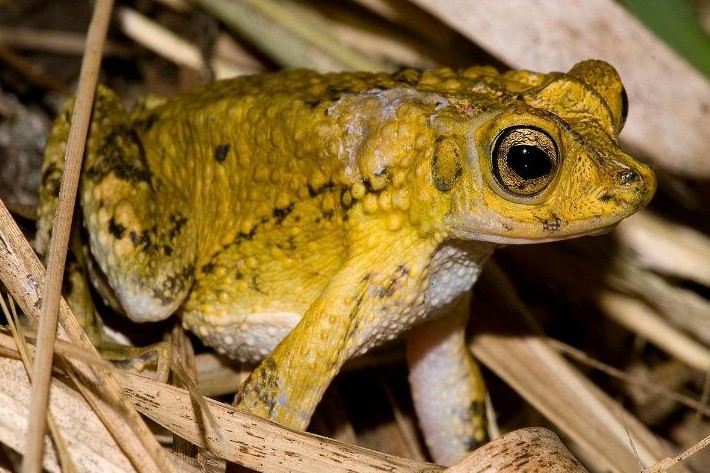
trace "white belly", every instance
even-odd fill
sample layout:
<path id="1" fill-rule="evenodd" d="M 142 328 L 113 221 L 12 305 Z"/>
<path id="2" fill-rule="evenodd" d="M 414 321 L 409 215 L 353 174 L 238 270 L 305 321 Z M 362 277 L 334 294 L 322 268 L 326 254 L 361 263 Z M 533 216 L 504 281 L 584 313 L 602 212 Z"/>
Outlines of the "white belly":
<path id="1" fill-rule="evenodd" d="M 411 298 L 414 302 L 411 306 L 393 305 L 377 308 L 385 315 L 374 318 L 377 322 L 362 328 L 360 339 L 366 341 L 355 350 L 355 354 L 362 354 L 372 348 L 399 337 L 414 325 L 425 320 L 446 315 L 451 304 L 472 287 L 479 275 L 483 264 L 492 253 L 494 244 L 465 241 L 450 241 L 439 247 L 431 260 L 427 287 L 424 293 Z M 190 314 L 184 314 L 183 320 L 186 326 L 194 330 L 209 345 L 215 347 L 218 352 L 242 361 L 258 362 L 267 356 L 298 322 L 303 314 L 292 312 L 262 313 L 238 314 L 220 318 L 219 322 L 190 327 L 194 321 Z"/>

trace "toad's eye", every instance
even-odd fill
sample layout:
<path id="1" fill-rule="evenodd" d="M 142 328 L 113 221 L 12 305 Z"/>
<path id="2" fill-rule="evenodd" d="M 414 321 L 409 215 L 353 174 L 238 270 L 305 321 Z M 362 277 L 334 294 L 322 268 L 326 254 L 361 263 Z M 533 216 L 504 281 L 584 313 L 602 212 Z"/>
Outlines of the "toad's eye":
<path id="1" fill-rule="evenodd" d="M 497 137 L 493 148 L 492 163 L 493 174 L 501 188 L 505 191 L 519 197 L 532 197 L 546 189 L 553 180 L 559 167 L 559 153 L 554 141 L 549 134 L 538 128 L 522 126 L 506 128 Z"/>

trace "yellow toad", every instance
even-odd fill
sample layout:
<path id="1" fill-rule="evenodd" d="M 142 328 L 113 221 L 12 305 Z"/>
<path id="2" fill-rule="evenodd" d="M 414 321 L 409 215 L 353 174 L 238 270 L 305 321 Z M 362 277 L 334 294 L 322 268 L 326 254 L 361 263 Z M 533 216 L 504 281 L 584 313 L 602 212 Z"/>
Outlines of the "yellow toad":
<path id="1" fill-rule="evenodd" d="M 218 351 L 240 360 L 262 361 L 236 396 L 236 407 L 298 429 L 305 429 L 321 395 L 346 360 L 407 332 L 412 385 L 417 411 L 435 460 L 448 464 L 484 438 L 482 384 L 464 341 L 470 289 L 495 246 L 557 240 L 604 231 L 647 204 L 655 191 L 654 173 L 619 148 L 618 138 L 626 113 L 625 93 L 615 69 L 601 61 L 584 61 L 565 73 L 499 72 L 487 67 L 419 72 L 319 74 L 302 70 L 250 76 L 211 84 L 186 95 L 126 112 L 115 94 L 99 88 L 81 181 L 80 202 L 93 258 L 108 285 L 99 288 L 134 321 L 156 321 L 177 313 L 185 325 Z M 47 145 L 38 246 L 46 246 L 58 177 L 62 171 L 69 107 L 59 118 Z"/>

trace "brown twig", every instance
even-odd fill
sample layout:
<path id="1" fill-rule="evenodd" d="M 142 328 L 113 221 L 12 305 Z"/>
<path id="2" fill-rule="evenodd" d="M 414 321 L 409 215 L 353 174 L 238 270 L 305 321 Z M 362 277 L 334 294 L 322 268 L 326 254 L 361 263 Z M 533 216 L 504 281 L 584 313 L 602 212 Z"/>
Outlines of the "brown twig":
<path id="1" fill-rule="evenodd" d="M 40 315 L 37 350 L 35 357 L 30 413 L 26 438 L 26 449 L 22 467 L 23 473 L 33 473 L 41 471 L 52 364 L 64 267 L 85 143 L 100 65 L 101 58 L 114 0 L 105 0 L 96 3 L 88 32 L 86 50 L 83 60 L 75 105 L 66 150 L 66 165 L 55 216 L 55 224 L 51 241 L 48 260 L 48 270 L 44 288 L 44 298 Z"/>

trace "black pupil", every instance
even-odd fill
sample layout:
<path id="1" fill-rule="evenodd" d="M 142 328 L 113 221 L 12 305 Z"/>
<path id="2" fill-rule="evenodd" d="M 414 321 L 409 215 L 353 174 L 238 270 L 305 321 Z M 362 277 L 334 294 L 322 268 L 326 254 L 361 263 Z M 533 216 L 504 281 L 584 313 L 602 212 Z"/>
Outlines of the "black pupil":
<path id="1" fill-rule="evenodd" d="M 529 145 L 517 145 L 510 148 L 507 155 L 507 161 L 508 167 L 520 177 L 525 180 L 530 180 L 539 178 L 548 175 L 552 169 L 552 163 L 548 155 L 538 147 Z"/>

